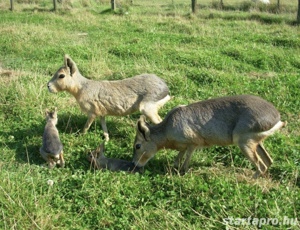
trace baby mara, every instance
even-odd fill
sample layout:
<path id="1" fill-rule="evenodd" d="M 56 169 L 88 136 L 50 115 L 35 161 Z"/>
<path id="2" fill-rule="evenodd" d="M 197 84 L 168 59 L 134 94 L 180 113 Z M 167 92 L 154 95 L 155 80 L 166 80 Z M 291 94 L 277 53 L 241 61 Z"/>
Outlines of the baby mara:
<path id="1" fill-rule="evenodd" d="M 50 169 L 54 168 L 57 163 L 60 167 L 64 167 L 65 163 L 63 156 L 63 146 L 60 140 L 58 131 L 56 127 L 58 119 L 57 116 L 57 108 L 55 108 L 54 111 L 50 111 L 46 110 L 45 114 L 47 123 L 46 124 L 43 135 L 42 141 L 43 143 L 41 148 L 40 149 L 40 153 L 44 160 L 46 160 Z"/>
<path id="2" fill-rule="evenodd" d="M 107 158 L 104 154 L 105 148 L 104 143 L 100 143 L 102 144 L 95 150 L 90 153 L 87 157 L 88 161 L 92 164 L 95 169 L 107 169 L 111 171 L 127 171 L 135 173 L 136 172 L 141 172 L 141 168 L 134 165 L 134 163 L 132 162 L 119 159 Z"/>
<path id="3" fill-rule="evenodd" d="M 87 132 L 95 118 L 100 115 L 101 124 L 104 134 L 105 140 L 109 141 L 109 136 L 105 120 L 105 116 L 109 115 L 116 116 L 124 116 L 139 111 L 155 124 L 158 124 L 162 120 L 158 114 L 158 110 L 170 99 L 169 90 L 165 82 L 154 74 L 144 74 L 122 80 L 112 81 L 98 81 L 90 80 L 82 76 L 73 60 L 67 55 L 64 58 L 64 66 L 59 68 L 47 85 L 50 92 L 54 93 L 62 91 L 66 91 L 75 97 L 82 111 L 88 115 L 88 119 L 83 129 L 83 133 Z"/>

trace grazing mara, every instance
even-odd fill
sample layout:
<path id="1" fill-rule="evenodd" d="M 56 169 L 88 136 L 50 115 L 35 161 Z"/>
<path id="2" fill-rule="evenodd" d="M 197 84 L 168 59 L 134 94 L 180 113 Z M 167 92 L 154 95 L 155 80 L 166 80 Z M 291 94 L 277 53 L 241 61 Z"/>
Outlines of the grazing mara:
<path id="1" fill-rule="evenodd" d="M 63 146 L 59 138 L 59 134 L 57 129 L 56 126 L 58 120 L 57 115 L 57 108 L 52 112 L 48 112 L 50 111 L 46 110 L 46 120 L 47 122 L 44 130 L 43 137 L 43 144 L 41 148 L 40 149 L 40 153 L 43 158 L 47 161 L 48 165 L 49 168 L 53 168 L 56 164 L 61 165 L 59 166 L 64 167 L 65 163 L 63 156 Z"/>
<path id="2" fill-rule="evenodd" d="M 106 158 L 104 154 L 105 149 L 104 147 L 104 143 L 102 143 L 97 149 L 91 152 L 87 157 L 88 161 L 92 164 L 94 168 L 99 169 L 107 169 L 111 171 L 120 171 L 137 172 L 141 172 L 141 168 L 134 165 L 134 163 L 130 161 L 121 160 L 121 159 Z"/>
<path id="3" fill-rule="evenodd" d="M 88 119 L 83 129 L 83 134 L 87 131 L 94 120 L 98 116 L 100 116 L 101 124 L 106 142 L 109 138 L 105 120 L 105 116 L 109 115 L 116 116 L 124 116 L 139 111 L 147 117 L 152 122 L 156 124 L 162 121 L 157 111 L 170 99 L 169 90 L 165 82 L 154 74 L 144 74 L 122 80 L 110 81 L 96 81 L 87 79 L 81 75 L 75 63 L 67 54 L 64 58 L 64 66 L 59 69 L 48 83 L 48 90 L 53 93 L 63 91 L 67 91 L 75 97 L 82 111 L 88 115 Z"/>
<path id="4" fill-rule="evenodd" d="M 245 95 L 239 95 L 212 99 L 198 102 L 185 106 L 179 106 L 170 111 L 162 122 L 156 125 L 148 125 L 145 121 L 145 117 L 141 116 L 137 123 L 137 131 L 134 143 L 134 152 L 133 161 L 136 166 L 142 167 L 154 156 L 157 151 L 163 148 L 174 149 L 180 151 L 174 165 L 179 168 L 185 155 L 185 160 L 181 169 L 184 173 L 187 171 L 192 154 L 195 149 L 217 145 L 223 146 L 230 145 L 237 145 L 245 156 L 254 164 L 257 170 L 253 177 L 256 178 L 265 173 L 273 161 L 269 154 L 265 149 L 262 142 L 266 138 L 287 124 L 284 122 L 280 121 L 280 114 L 272 104 L 257 96 Z"/>

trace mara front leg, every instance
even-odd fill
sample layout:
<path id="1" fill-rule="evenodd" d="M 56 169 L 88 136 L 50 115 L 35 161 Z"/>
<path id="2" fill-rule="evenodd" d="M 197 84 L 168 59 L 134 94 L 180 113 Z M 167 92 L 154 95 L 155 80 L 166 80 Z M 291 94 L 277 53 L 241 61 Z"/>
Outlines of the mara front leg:
<path id="1" fill-rule="evenodd" d="M 184 150 L 185 151 L 180 151 L 177 156 L 174 163 L 174 168 L 179 171 L 180 171 L 182 163 L 183 160 L 182 160 L 186 151 Z"/>
<path id="2" fill-rule="evenodd" d="M 93 114 L 91 115 L 90 116 L 89 114 L 88 119 L 83 129 L 82 133 L 85 134 L 89 129 L 91 125 L 95 119 L 96 116 Z"/>
<path id="3" fill-rule="evenodd" d="M 184 163 L 182 167 L 182 172 L 183 174 L 187 172 L 188 170 L 188 169 L 192 155 L 195 150 L 198 147 L 196 146 L 192 145 L 188 147 L 185 153 L 186 157 L 185 155 L 185 159 Z"/>

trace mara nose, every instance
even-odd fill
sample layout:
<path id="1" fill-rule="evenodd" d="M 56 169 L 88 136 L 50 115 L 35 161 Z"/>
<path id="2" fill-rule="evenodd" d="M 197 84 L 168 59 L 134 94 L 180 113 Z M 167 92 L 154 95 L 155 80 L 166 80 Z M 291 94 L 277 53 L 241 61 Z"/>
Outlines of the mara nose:
<path id="1" fill-rule="evenodd" d="M 49 92 L 52 92 L 51 85 L 50 83 L 47 83 L 47 88 Z"/>

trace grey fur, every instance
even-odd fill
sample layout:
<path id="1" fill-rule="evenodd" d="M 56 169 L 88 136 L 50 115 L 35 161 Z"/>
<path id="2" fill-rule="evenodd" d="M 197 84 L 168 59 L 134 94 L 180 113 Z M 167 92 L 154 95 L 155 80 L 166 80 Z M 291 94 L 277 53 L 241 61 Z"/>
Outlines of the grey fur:
<path id="1" fill-rule="evenodd" d="M 182 167 L 182 171 L 186 172 L 193 152 L 197 148 L 209 147 L 215 145 L 225 146 L 228 145 L 237 145 L 248 159 L 256 166 L 257 170 L 254 176 L 256 178 L 265 173 L 273 161 L 268 153 L 263 147 L 262 142 L 265 138 L 271 135 L 277 130 L 286 125 L 286 122 L 280 121 L 280 114 L 272 104 L 259 97 L 250 95 L 237 95 L 239 96 L 222 97 L 198 102 L 185 106 L 177 107 L 170 111 L 161 123 L 153 126 L 149 125 L 145 122 L 145 117 L 141 116 L 137 124 L 137 131 L 134 146 L 134 153 L 133 160 L 137 166 L 144 166 L 155 154 L 159 149 L 165 148 L 180 150 L 174 165 L 179 168 L 185 155 L 185 160 Z"/>
<path id="2" fill-rule="evenodd" d="M 55 108 L 54 112 L 49 112 L 47 109 L 45 114 L 47 123 L 46 124 L 43 135 L 43 144 L 41 148 L 40 149 L 40 153 L 44 160 L 46 160 L 48 164 L 49 168 L 53 168 L 56 164 L 58 164 L 62 167 L 64 167 L 65 163 L 63 156 L 63 146 L 60 140 L 58 131 L 56 127 L 57 121 L 58 121 L 57 114 L 57 109 Z"/>
<path id="3" fill-rule="evenodd" d="M 162 121 L 157 111 L 170 99 L 169 90 L 165 82 L 154 74 L 144 74 L 122 80 L 112 81 L 96 81 L 87 79 L 81 75 L 74 61 L 67 55 L 64 57 L 64 66 L 57 71 L 47 85 L 50 92 L 55 93 L 61 91 L 67 91 L 75 97 L 82 111 L 88 115 L 88 119 L 83 130 L 83 134 L 87 131 L 94 120 L 99 115 L 101 119 L 101 125 L 104 132 L 105 139 L 108 141 L 109 137 L 104 116 L 110 115 L 115 116 L 124 116 L 139 111 L 156 124 Z"/>

